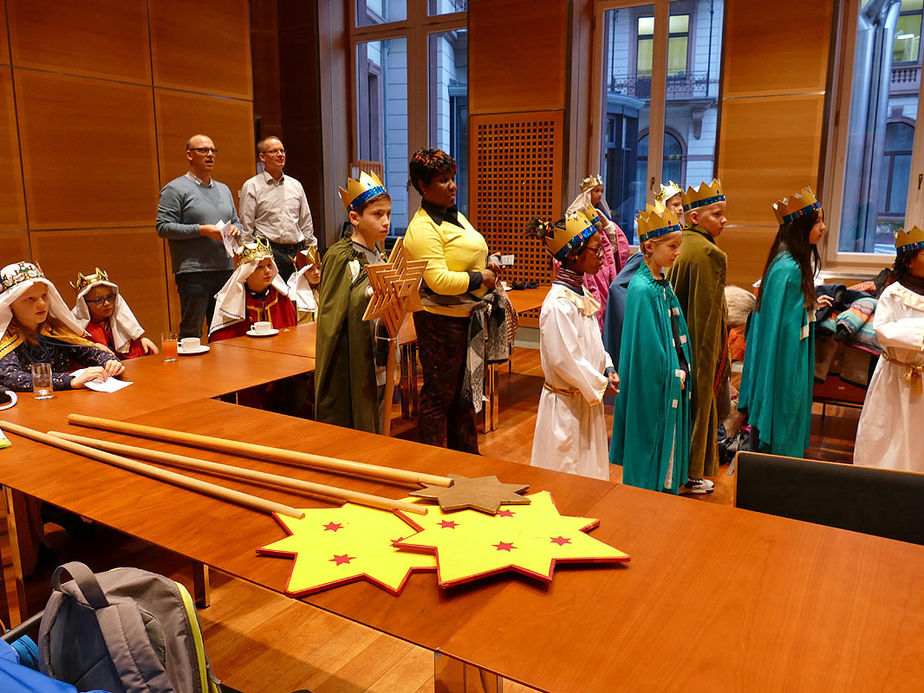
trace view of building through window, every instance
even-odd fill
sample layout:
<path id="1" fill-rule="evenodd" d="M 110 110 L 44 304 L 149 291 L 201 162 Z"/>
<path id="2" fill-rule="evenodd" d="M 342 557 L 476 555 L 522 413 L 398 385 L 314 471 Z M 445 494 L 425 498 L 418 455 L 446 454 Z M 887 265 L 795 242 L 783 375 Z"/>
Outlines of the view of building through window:
<path id="1" fill-rule="evenodd" d="M 922 0 L 860 0 L 854 59 L 846 165 L 838 247 L 839 252 L 894 254 L 894 233 L 904 225 L 921 78 L 921 56 Z"/>
<path id="2" fill-rule="evenodd" d="M 695 185 L 714 176 L 718 117 L 718 99 L 721 71 L 721 49 L 724 9 L 723 0 L 678 0 L 671 3 L 667 29 L 666 94 L 652 95 L 653 50 L 656 32 L 654 4 L 608 10 L 604 15 L 604 44 L 603 67 L 604 87 L 601 170 L 606 186 L 606 198 L 617 222 L 632 242 L 636 244 L 635 215 L 646 205 L 648 176 L 659 176 L 662 181 L 672 180 L 682 185 Z M 650 116 L 653 97 L 665 107 L 663 159 L 655 168 L 649 165 Z"/>

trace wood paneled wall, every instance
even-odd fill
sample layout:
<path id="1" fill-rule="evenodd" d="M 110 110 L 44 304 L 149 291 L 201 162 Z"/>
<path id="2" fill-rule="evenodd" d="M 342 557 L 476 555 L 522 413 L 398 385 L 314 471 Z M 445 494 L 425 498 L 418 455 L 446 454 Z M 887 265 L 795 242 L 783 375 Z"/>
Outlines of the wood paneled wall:
<path id="1" fill-rule="evenodd" d="M 721 119 L 719 135 L 718 173 L 728 196 L 729 225 L 718 241 L 728 254 L 729 282 L 747 286 L 760 277 L 777 226 L 770 205 L 775 199 L 798 192 L 805 184 L 818 191 L 829 55 L 834 7 L 833 0 L 806 3 L 795 0 L 779 0 L 773 3 L 728 2 L 726 7 Z M 799 30 L 794 31 L 790 22 L 780 21 L 780 17 L 798 17 Z"/>
<path id="2" fill-rule="evenodd" d="M 247 0 L 99 0 L 83 4 L 68 0 L 0 0 L 0 265 L 26 258 L 38 261 L 69 303 L 74 297 L 67 281 L 100 265 L 117 282 L 150 337 L 156 340 L 168 324 L 178 325 L 174 286 L 166 244 L 157 237 L 154 224 L 160 186 L 186 171 L 185 140 L 197 131 L 210 135 L 220 149 L 214 175 L 236 192 L 254 170 L 249 8 Z"/>

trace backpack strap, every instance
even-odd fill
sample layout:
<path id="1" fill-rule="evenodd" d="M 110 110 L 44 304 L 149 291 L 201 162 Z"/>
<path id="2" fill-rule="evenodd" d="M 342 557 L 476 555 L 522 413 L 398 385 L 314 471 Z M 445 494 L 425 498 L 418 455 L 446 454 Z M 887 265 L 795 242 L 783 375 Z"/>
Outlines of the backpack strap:
<path id="1" fill-rule="evenodd" d="M 56 568 L 52 577 L 52 588 L 63 593 L 61 577 L 65 571 L 71 575 L 77 588 L 92 609 L 102 609 L 110 605 L 96 577 L 88 566 L 78 561 L 71 561 Z"/>

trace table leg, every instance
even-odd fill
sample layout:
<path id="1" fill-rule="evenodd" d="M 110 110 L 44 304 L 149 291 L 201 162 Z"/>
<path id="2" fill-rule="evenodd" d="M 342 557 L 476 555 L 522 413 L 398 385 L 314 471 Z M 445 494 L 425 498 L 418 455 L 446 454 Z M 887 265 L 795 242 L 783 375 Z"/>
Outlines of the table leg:
<path id="1" fill-rule="evenodd" d="M 434 693 L 503 693 L 503 678 L 493 673 L 457 659 L 440 652 L 434 652 Z"/>
<path id="2" fill-rule="evenodd" d="M 202 609 L 210 607 L 210 592 L 209 567 L 205 564 L 195 561 L 194 561 L 193 566 L 194 601 L 197 607 Z"/>
<path id="3" fill-rule="evenodd" d="M 484 417 L 483 428 L 485 433 L 489 433 L 497 428 L 498 420 L 498 403 L 497 398 L 495 366 L 492 364 L 486 364 L 484 374 L 483 394 L 485 399 L 483 407 Z"/>
<path id="4" fill-rule="evenodd" d="M 418 347 L 416 341 L 410 345 L 409 360 L 410 358 L 410 379 L 411 401 L 411 416 L 416 417 L 419 410 L 419 396 L 418 379 L 419 375 L 418 360 Z"/>
<path id="5" fill-rule="evenodd" d="M 28 526 L 19 526 L 23 522 L 28 525 L 27 501 L 24 495 L 8 487 L 3 487 L 4 494 L 7 524 L 7 532 L 0 544 L 0 556 L 2 556 L 4 585 L 8 608 L 8 627 L 13 627 L 20 624 L 27 610 L 22 562 L 22 553 L 20 549 L 20 536 L 24 531 L 28 536 L 29 532 Z"/>
<path id="6" fill-rule="evenodd" d="M 405 344 L 401 346 L 400 382 L 401 402 L 401 414 L 404 419 L 410 418 L 411 403 L 410 402 L 410 391 L 411 387 L 410 378 L 410 366 L 409 362 L 410 356 L 410 344 Z"/>

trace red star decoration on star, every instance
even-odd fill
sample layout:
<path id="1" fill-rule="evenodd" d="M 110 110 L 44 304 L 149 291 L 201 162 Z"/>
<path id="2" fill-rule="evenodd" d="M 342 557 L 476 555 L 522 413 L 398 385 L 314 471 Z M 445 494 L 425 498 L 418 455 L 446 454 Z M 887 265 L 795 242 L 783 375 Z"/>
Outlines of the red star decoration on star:
<path id="1" fill-rule="evenodd" d="M 449 528 L 453 529 L 457 527 L 458 525 L 459 524 L 453 521 L 448 521 L 444 520 L 440 522 L 440 527 L 443 528 Z"/>
<path id="2" fill-rule="evenodd" d="M 515 513 L 513 511 L 509 510 L 501 510 L 496 513 L 498 517 L 513 517 Z"/>
<path id="3" fill-rule="evenodd" d="M 353 560 L 357 557 L 351 557 L 347 554 L 337 555 L 335 554 L 333 558 L 328 560 L 335 563 L 337 566 L 345 564 L 349 564 L 351 560 Z"/>
<path id="4" fill-rule="evenodd" d="M 552 543 L 556 543 L 560 546 L 571 543 L 571 540 L 572 539 L 560 536 L 556 537 L 550 538 Z"/>
<path id="5" fill-rule="evenodd" d="M 335 532 L 343 528 L 343 524 L 332 522 L 328 522 L 330 523 L 323 525 L 325 531 L 333 531 Z"/>
<path id="6" fill-rule="evenodd" d="M 516 548 L 512 542 L 504 542 L 502 541 L 497 544 L 492 545 L 499 551 L 506 551 L 510 552 L 512 549 Z"/>

